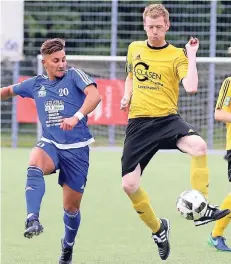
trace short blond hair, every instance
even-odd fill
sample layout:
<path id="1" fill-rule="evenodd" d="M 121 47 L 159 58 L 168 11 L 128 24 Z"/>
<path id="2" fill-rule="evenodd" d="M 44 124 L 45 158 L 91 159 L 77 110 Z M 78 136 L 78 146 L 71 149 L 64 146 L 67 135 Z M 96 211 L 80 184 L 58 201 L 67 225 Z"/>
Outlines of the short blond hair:
<path id="1" fill-rule="evenodd" d="M 144 11 L 143 14 L 143 20 L 145 23 L 145 19 L 147 16 L 153 19 L 163 16 L 166 23 L 169 22 L 169 13 L 167 9 L 161 4 L 152 4 L 148 6 L 147 6 Z"/>

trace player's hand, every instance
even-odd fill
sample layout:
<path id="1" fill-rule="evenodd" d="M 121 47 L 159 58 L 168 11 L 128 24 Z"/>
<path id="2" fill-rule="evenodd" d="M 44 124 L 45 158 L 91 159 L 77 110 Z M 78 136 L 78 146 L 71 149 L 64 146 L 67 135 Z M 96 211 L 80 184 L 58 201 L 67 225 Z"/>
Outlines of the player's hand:
<path id="1" fill-rule="evenodd" d="M 129 106 L 130 100 L 129 96 L 127 96 L 125 95 L 122 99 L 120 103 L 120 109 L 124 111 L 126 111 L 127 107 Z"/>
<path id="2" fill-rule="evenodd" d="M 79 120 L 77 117 L 74 116 L 69 118 L 64 118 L 60 126 L 61 129 L 66 130 L 72 130 L 77 124 Z"/>
<path id="3" fill-rule="evenodd" d="M 185 46 L 187 53 L 188 56 L 193 55 L 195 55 L 199 47 L 199 40 L 196 38 L 191 37 L 187 44 Z"/>

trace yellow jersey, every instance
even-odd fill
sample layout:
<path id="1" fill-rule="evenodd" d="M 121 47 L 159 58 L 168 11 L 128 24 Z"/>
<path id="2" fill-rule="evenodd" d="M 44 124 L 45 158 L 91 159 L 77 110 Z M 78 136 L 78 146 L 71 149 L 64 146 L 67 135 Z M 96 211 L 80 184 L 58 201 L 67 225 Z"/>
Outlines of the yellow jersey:
<path id="1" fill-rule="evenodd" d="M 231 113 L 231 77 L 229 77 L 225 79 L 221 86 L 217 102 L 216 107 L 216 109 L 218 109 Z M 226 123 L 227 132 L 226 135 L 226 150 L 231 150 L 231 123 Z"/>
<path id="2" fill-rule="evenodd" d="M 162 47 L 151 47 L 147 41 L 136 41 L 131 43 L 128 48 L 126 67 L 126 71 L 131 78 L 133 78 L 133 90 L 128 118 L 145 117 L 158 117 L 167 116 L 171 114 L 176 114 L 178 110 L 179 82 L 187 75 L 188 65 L 188 61 L 185 49 L 175 47 L 168 43 Z"/>

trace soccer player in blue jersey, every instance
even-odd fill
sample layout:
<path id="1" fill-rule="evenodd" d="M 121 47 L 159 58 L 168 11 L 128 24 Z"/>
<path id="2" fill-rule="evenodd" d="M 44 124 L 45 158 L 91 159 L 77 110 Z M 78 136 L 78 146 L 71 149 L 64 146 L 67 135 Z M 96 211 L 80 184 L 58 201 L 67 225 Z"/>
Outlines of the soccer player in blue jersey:
<path id="1" fill-rule="evenodd" d="M 94 110 L 99 103 L 101 99 L 95 83 L 89 76 L 79 69 L 72 68 L 68 70 L 66 68 L 65 42 L 61 39 L 52 39 L 44 42 L 41 47 L 42 61 L 48 76 L 42 75 L 36 76 L 20 83 L 7 87 L 1 88 L 1 100 L 5 99 L 18 95 L 35 99 L 38 116 L 42 126 L 42 138 L 33 149 L 30 155 L 25 192 L 27 208 L 27 215 L 24 236 L 30 238 L 43 232 L 43 227 L 39 220 L 40 208 L 45 189 L 44 175 L 49 175 L 59 169 L 59 183 L 62 187 L 63 191 L 63 199 L 65 232 L 62 241 L 62 253 L 58 264 L 70 264 L 72 260 L 73 247 L 80 223 L 81 216 L 80 211 L 80 205 L 87 179 L 89 164 L 89 146 L 94 140 L 88 129 L 87 122 L 87 115 Z"/>

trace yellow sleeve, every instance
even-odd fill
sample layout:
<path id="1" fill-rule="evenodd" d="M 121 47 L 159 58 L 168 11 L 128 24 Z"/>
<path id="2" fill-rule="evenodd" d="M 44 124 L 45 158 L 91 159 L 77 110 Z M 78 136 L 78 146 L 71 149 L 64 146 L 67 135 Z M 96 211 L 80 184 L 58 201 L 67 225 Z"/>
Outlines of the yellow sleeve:
<path id="1" fill-rule="evenodd" d="M 220 89 L 219 94 L 216 105 L 216 109 L 225 110 L 223 111 L 231 112 L 231 78 L 226 78 L 222 84 Z"/>
<path id="2" fill-rule="evenodd" d="M 187 54 L 185 49 L 181 49 L 181 51 L 178 58 L 177 57 L 176 72 L 177 76 L 180 82 L 184 77 L 186 77 L 188 69 L 188 61 Z"/>
<path id="3" fill-rule="evenodd" d="M 126 60 L 126 65 L 125 70 L 127 74 L 128 72 L 129 77 L 131 77 L 132 79 L 133 75 L 133 71 L 132 56 L 132 52 L 131 43 L 128 48 L 128 50 Z"/>

